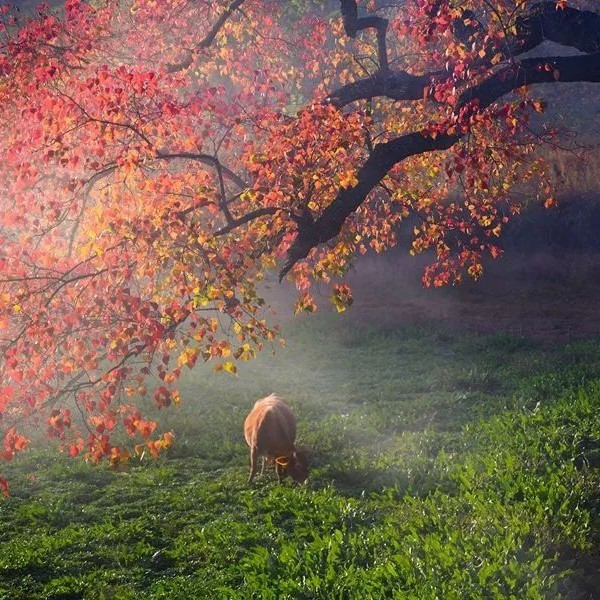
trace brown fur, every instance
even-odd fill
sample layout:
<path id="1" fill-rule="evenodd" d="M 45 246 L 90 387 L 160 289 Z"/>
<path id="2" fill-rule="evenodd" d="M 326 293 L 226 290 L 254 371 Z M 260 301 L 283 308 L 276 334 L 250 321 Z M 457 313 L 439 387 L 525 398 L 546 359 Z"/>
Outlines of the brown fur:
<path id="1" fill-rule="evenodd" d="M 244 422 L 244 435 L 247 443 L 250 448 L 250 470 L 249 483 L 258 469 L 257 460 L 258 456 L 274 461 L 279 482 L 285 474 L 289 474 L 294 481 L 302 483 L 308 476 L 306 453 L 295 448 L 296 426 L 295 418 L 289 406 L 274 393 L 265 398 L 257 401 Z"/>

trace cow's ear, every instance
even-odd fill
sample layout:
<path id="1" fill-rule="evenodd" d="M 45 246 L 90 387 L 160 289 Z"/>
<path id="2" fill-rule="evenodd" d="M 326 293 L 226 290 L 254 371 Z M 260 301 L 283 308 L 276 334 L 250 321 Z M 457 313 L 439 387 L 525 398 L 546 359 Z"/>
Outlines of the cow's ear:
<path id="1" fill-rule="evenodd" d="M 289 457 L 283 456 L 281 457 L 277 457 L 275 460 L 277 464 L 278 465 L 282 467 L 288 467 L 290 463 L 290 461 Z"/>

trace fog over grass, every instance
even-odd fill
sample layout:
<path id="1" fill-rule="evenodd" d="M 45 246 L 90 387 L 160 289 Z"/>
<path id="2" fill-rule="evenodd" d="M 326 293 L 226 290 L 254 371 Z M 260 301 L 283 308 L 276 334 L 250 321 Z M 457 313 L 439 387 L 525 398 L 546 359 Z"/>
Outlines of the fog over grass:
<path id="1" fill-rule="evenodd" d="M 89 465 L 49 451 L 25 452 L 8 466 L 13 495 L 0 504 L 0 598 L 287 598 L 480 597 L 589 598 L 597 583 L 599 467 L 600 349 L 596 341 L 565 344 L 501 333 L 483 335 L 442 328 L 439 322 L 389 325 L 366 322 L 351 313 L 343 315 L 321 314 L 286 322 L 287 348 L 241 366 L 238 377 L 215 373 L 204 364 L 184 377 L 181 405 L 161 412 L 161 423 L 176 432 L 175 445 L 159 460 L 137 459 L 116 469 Z M 311 453 L 311 475 L 305 486 L 279 485 L 271 471 L 247 485 L 249 453 L 242 436 L 242 421 L 255 400 L 275 390 L 291 403 L 298 418 L 299 440 Z"/>

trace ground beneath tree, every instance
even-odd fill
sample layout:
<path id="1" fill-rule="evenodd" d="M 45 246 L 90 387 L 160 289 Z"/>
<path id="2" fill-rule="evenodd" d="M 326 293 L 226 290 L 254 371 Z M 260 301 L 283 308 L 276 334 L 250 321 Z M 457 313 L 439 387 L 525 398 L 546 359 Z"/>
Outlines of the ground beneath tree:
<path id="1" fill-rule="evenodd" d="M 362 319 L 375 319 L 394 325 L 438 322 L 451 329 L 466 330 L 484 334 L 503 332 L 544 341 L 568 341 L 600 335 L 600 254 L 574 254 L 557 256 L 549 253 L 537 253 L 533 255 L 508 256 L 486 266 L 484 277 L 478 283 L 470 282 L 444 289 L 425 289 L 418 284 L 423 262 L 390 256 L 378 267 L 374 259 L 365 260 L 365 268 L 358 267 L 353 277 L 356 281 L 356 305 L 354 309 Z"/>
<path id="2" fill-rule="evenodd" d="M 486 265 L 484 276 L 478 283 L 469 281 L 457 286 L 438 289 L 423 287 L 420 280 L 426 260 L 422 257 L 415 258 L 394 251 L 386 255 L 364 257 L 358 261 L 347 279 L 353 289 L 354 303 L 350 310 L 340 317 L 358 324 L 376 324 L 386 327 L 416 326 L 437 324 L 444 330 L 489 334 L 503 332 L 546 342 L 568 342 L 600 335 L 600 254 L 558 253 L 540 251 L 533 254 L 515 254 L 507 255 Z M 293 301 L 293 291 L 273 285 L 268 296 L 273 299 L 278 315 L 285 320 L 290 316 L 289 306 Z M 329 310 L 326 286 L 314 290 L 315 299 L 320 309 Z"/>

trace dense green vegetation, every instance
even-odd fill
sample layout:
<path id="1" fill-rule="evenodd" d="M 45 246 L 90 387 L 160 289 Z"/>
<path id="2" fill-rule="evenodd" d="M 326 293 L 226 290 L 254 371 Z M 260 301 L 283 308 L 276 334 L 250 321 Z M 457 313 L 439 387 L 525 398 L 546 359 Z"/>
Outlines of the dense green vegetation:
<path id="1" fill-rule="evenodd" d="M 288 349 L 244 366 L 238 378 L 195 370 L 183 389 L 184 405 L 163 415 L 163 422 L 176 431 L 177 441 L 167 457 L 133 463 L 115 470 L 74 461 L 53 452 L 27 453 L 8 467 L 13 496 L 0 502 L 0 598 L 324 598 L 590 598 L 600 587 L 600 420 L 600 346 L 596 341 L 544 347 L 522 338 L 499 334 L 491 337 L 461 336 L 425 328 L 377 329 L 324 315 L 296 322 L 288 333 Z M 278 485 L 272 472 L 247 486 L 248 454 L 241 433 L 243 418 L 255 399 L 273 391 L 289 399 L 299 419 L 300 442 L 312 449 L 312 474 L 306 486 Z"/>

